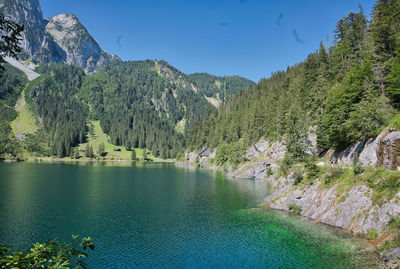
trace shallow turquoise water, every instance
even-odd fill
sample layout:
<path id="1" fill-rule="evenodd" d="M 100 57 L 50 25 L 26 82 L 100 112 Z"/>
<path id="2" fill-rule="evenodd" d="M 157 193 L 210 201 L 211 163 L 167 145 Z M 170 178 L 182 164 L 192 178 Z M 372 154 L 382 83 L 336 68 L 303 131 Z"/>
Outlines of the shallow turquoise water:
<path id="1" fill-rule="evenodd" d="M 264 212 L 254 208 L 268 194 L 267 186 L 258 181 L 236 181 L 225 178 L 215 172 L 177 168 L 170 164 L 142 164 L 122 166 L 109 166 L 105 164 L 83 165 L 16 163 L 0 163 L 0 244 L 13 244 L 19 248 L 28 248 L 32 242 L 43 241 L 55 237 L 66 241 L 72 233 L 93 237 L 96 248 L 88 260 L 90 268 L 315 268 L 375 268 L 376 255 L 367 252 L 354 240 L 341 235 L 333 229 L 307 221 L 298 217 L 270 211 Z"/>

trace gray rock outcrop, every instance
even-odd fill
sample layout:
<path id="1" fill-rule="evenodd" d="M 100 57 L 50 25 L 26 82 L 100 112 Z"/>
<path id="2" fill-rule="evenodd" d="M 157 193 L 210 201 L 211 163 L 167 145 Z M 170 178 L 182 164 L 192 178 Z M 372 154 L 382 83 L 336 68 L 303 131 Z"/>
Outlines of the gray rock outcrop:
<path id="1" fill-rule="evenodd" d="M 371 198 L 372 190 L 363 184 L 356 185 L 346 192 L 338 192 L 336 184 L 327 188 L 321 186 L 319 182 L 312 184 L 314 185 L 297 187 L 293 185 L 293 180 L 290 175 L 286 177 L 275 179 L 271 177 L 267 180 L 271 185 L 275 186 L 274 190 L 265 200 L 268 204 L 270 208 L 280 210 L 289 211 L 289 205 L 293 204 L 301 208 L 301 215 L 310 219 L 333 226 L 342 228 L 355 233 L 367 234 L 370 230 L 375 229 L 380 233 L 387 232 L 389 219 L 400 215 L 400 193 L 396 194 L 391 200 L 381 205 L 374 204 Z"/>
<path id="2" fill-rule="evenodd" d="M 400 247 L 399 247 L 387 250 L 381 252 L 380 257 L 381 257 L 383 261 L 385 261 L 387 267 L 390 268 L 400 268 Z"/>
<path id="3" fill-rule="evenodd" d="M 278 166 L 277 165 L 273 160 L 269 160 L 267 161 L 263 161 L 247 162 L 242 165 L 241 165 L 236 169 L 229 169 L 227 173 L 226 174 L 227 177 L 241 179 L 266 179 L 266 178 L 268 174 L 268 169 L 272 169 L 276 170 Z"/>
<path id="4" fill-rule="evenodd" d="M 359 154 L 359 160 L 364 167 L 369 166 L 376 167 L 383 166 L 391 170 L 396 170 L 400 165 L 400 131 L 386 129 L 380 134 L 376 138 L 372 138 L 366 141 L 362 141 L 350 146 L 341 152 L 334 151 L 330 151 L 324 156 L 329 159 L 331 163 L 340 165 L 341 166 L 347 166 L 353 164 L 355 156 Z"/>

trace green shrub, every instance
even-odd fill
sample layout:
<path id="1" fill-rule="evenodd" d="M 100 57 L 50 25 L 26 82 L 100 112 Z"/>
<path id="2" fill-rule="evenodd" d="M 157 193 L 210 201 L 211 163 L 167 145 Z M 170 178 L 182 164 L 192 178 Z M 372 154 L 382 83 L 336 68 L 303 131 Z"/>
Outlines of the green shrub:
<path id="1" fill-rule="evenodd" d="M 359 160 L 359 155 L 360 154 L 356 153 L 353 161 L 353 171 L 355 175 L 359 175 L 363 173 L 366 170 L 364 169 L 366 168 L 362 167 L 362 163 Z"/>
<path id="2" fill-rule="evenodd" d="M 298 169 L 296 169 L 293 174 L 294 181 L 294 185 L 296 185 L 302 182 L 302 181 L 304 177 L 303 178 L 303 174 L 302 170 Z"/>
<path id="3" fill-rule="evenodd" d="M 323 184 L 325 185 L 329 185 L 333 182 L 334 182 L 340 178 L 343 174 L 343 169 L 342 169 L 338 167 L 330 167 L 325 175 L 323 179 Z"/>
<path id="4" fill-rule="evenodd" d="M 376 240 L 379 236 L 379 232 L 375 229 L 370 229 L 369 231 L 368 229 L 367 238 L 369 240 Z"/>
<path id="5" fill-rule="evenodd" d="M 215 158 L 215 163 L 220 166 L 226 164 L 230 164 L 235 167 L 239 164 L 245 160 L 243 156 L 245 152 L 245 147 L 243 141 L 236 141 L 238 142 L 227 143 L 225 142 L 220 144 L 217 150 Z"/>
<path id="6" fill-rule="evenodd" d="M 393 117 L 389 123 L 389 126 L 392 127 L 397 128 L 395 129 L 400 130 L 400 113 L 397 113 L 399 114 L 395 114 L 397 115 Z"/>
<path id="7" fill-rule="evenodd" d="M 287 153 L 281 163 L 279 169 L 279 174 L 284 176 L 288 174 L 291 168 L 295 162 L 295 160 L 291 155 Z"/>
<path id="8" fill-rule="evenodd" d="M 272 174 L 273 176 L 273 172 L 271 168 L 271 167 L 268 167 L 267 171 L 267 175 L 269 178 Z"/>
<path id="9" fill-rule="evenodd" d="M 176 158 L 177 161 L 184 161 L 184 154 L 182 152 L 178 152 Z"/>
<path id="10" fill-rule="evenodd" d="M 293 213 L 293 214 L 300 215 L 302 211 L 302 208 L 300 206 L 293 204 L 289 204 L 288 207 L 289 211 Z"/>
<path id="11" fill-rule="evenodd" d="M 306 159 L 305 162 L 305 169 L 307 173 L 307 179 L 311 181 L 312 181 L 318 177 L 320 172 L 320 170 L 316 163 L 317 160 L 315 156 L 313 156 L 311 157 Z"/>
<path id="12" fill-rule="evenodd" d="M 400 217 L 396 217 L 396 218 L 392 217 L 389 221 L 388 224 L 389 228 L 396 231 L 400 231 Z"/>

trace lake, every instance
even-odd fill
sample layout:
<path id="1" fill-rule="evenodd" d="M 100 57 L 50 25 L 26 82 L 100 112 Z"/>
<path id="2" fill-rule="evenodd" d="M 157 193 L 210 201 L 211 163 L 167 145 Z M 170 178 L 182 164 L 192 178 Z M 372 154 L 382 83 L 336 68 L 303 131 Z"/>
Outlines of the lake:
<path id="1" fill-rule="evenodd" d="M 98 163 L 81 165 L 68 164 L 0 163 L 0 244 L 13 244 L 19 248 L 27 249 L 33 242 L 42 241 L 56 237 L 67 242 L 72 233 L 91 237 L 96 247 L 87 260 L 90 268 L 289 268 L 375 268 L 376 255 L 365 250 L 365 246 L 358 240 L 329 227 L 311 222 L 300 217 L 272 211 L 257 209 L 258 205 L 268 193 L 268 187 L 262 181 L 226 179 L 217 171 L 178 169 L 172 164 L 141 163 L 135 164 L 126 163 L 122 164 Z"/>

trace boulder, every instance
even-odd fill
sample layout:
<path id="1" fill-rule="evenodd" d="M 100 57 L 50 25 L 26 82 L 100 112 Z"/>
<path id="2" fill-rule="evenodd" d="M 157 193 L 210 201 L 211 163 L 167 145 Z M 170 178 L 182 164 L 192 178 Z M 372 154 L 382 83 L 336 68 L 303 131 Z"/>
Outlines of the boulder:
<path id="1" fill-rule="evenodd" d="M 269 145 L 268 141 L 264 140 L 261 140 L 254 145 L 248 148 L 246 152 L 244 157 L 248 159 L 255 159 L 259 157 L 261 153 L 265 151 L 269 146 Z"/>
<path id="2" fill-rule="evenodd" d="M 387 268 L 399 268 L 400 266 L 400 247 L 396 247 L 398 248 L 389 249 L 381 252 L 380 256 L 385 263 Z"/>

